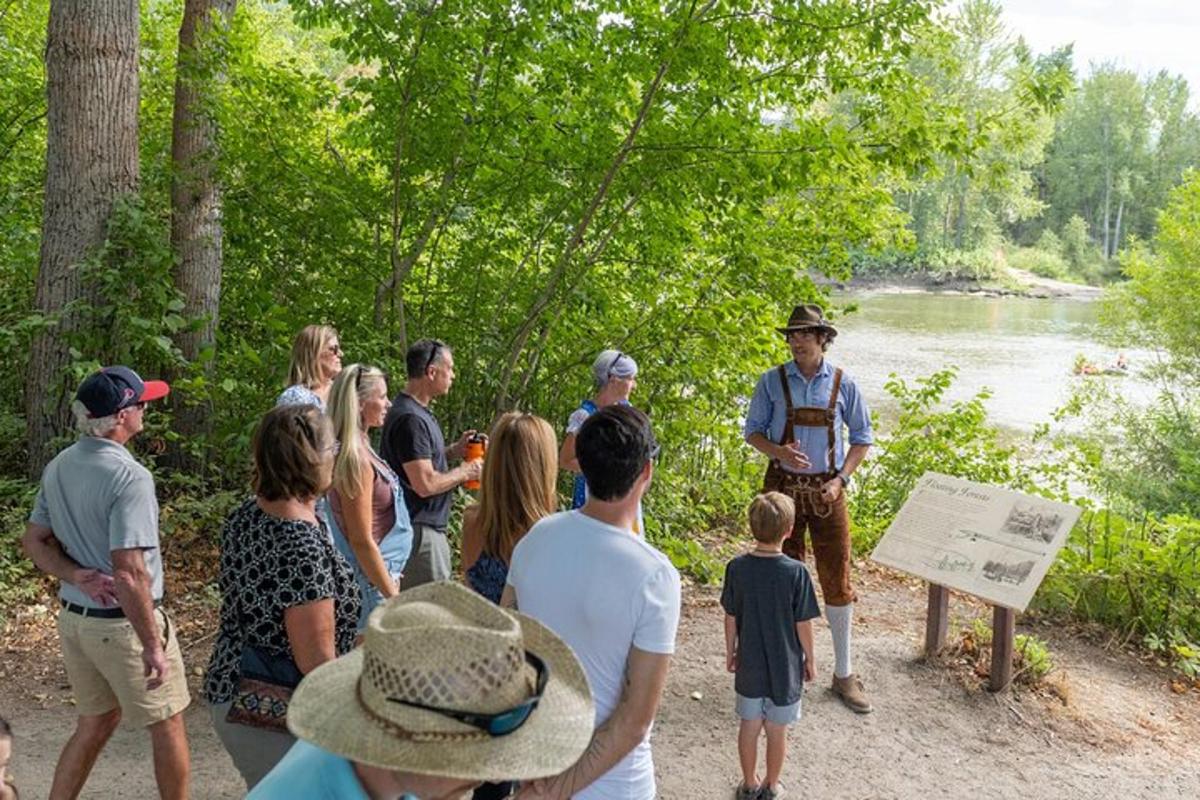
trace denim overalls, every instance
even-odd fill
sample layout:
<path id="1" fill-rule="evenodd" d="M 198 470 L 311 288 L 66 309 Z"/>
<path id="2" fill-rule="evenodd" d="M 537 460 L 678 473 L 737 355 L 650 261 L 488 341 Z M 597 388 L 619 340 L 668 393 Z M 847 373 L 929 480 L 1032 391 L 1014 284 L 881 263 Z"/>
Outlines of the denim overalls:
<path id="1" fill-rule="evenodd" d="M 389 576 L 399 585 L 401 574 L 410 556 L 413 543 L 413 530 L 398 478 L 391 469 L 381 464 L 377 457 L 372 452 L 372 467 L 378 472 L 382 471 L 392 488 L 395 511 L 395 524 L 377 545 Z M 367 619 L 370 613 L 383 599 L 379 589 L 372 584 L 361 568 L 350 544 L 336 522 L 328 496 L 321 499 L 320 511 L 324 514 L 334 543 L 352 567 L 360 590 L 362 603 L 357 628 L 360 633 L 365 630 Z"/>

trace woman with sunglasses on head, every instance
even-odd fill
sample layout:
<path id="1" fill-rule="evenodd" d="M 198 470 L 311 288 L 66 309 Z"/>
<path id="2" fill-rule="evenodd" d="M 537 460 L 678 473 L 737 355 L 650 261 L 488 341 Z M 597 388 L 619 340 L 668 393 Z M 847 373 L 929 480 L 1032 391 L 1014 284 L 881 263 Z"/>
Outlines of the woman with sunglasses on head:
<path id="1" fill-rule="evenodd" d="M 353 363 L 343 370 L 334 381 L 328 410 L 339 444 L 333 471 L 332 486 L 327 495 L 328 519 L 337 545 L 352 565 L 362 593 L 362 607 L 358 623 L 360 633 L 365 628 L 367 617 L 377 604 L 399 593 L 401 575 L 412 549 L 413 531 L 398 477 L 370 444 L 368 431 L 382 425 L 390 406 L 384 374 L 378 368 Z"/>
<path id="2" fill-rule="evenodd" d="M 276 406 L 304 404 L 313 404 L 324 412 L 328 403 L 332 382 L 342 369 L 341 358 L 342 352 L 337 331 L 329 325 L 309 325 L 302 329 L 294 340 L 287 386 L 277 399 Z"/>
<path id="3" fill-rule="evenodd" d="M 559 467 L 575 474 L 571 508 L 577 509 L 583 506 L 587 498 L 586 481 L 582 475 L 575 451 L 576 435 L 586 419 L 600 409 L 613 404 L 629 405 L 629 398 L 637 383 L 638 365 L 631 356 L 618 350 L 606 349 L 600 353 L 594 362 L 592 369 L 595 392 L 592 398 L 584 401 L 569 417 L 564 438 L 559 455 Z M 635 532 L 641 534 L 644 530 L 640 512 Z"/>
<path id="4" fill-rule="evenodd" d="M 349 651 L 354 646 L 360 601 L 351 566 L 334 547 L 316 511 L 317 498 L 329 487 L 333 467 L 334 435 L 328 419 L 313 405 L 280 406 L 267 413 L 255 432 L 252 448 L 254 462 L 253 495 L 231 513 L 221 533 L 219 583 L 222 599 L 219 630 L 203 687 L 217 734 L 249 788 L 253 788 L 295 742 L 286 727 L 286 710 L 276 701 L 312 669 Z"/>

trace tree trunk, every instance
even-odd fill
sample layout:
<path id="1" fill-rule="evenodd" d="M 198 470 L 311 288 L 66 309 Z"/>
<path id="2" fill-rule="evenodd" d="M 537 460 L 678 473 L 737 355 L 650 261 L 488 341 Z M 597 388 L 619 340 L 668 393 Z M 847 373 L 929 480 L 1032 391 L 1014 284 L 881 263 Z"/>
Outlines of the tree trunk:
<path id="1" fill-rule="evenodd" d="M 1106 168 L 1105 175 L 1105 183 L 1103 201 L 1103 223 L 1102 227 L 1103 231 L 1102 251 L 1106 259 L 1110 257 L 1111 223 L 1111 202 L 1112 180 L 1111 171 Z"/>
<path id="2" fill-rule="evenodd" d="M 965 240 L 966 216 L 966 198 L 969 182 L 965 172 L 960 178 L 960 182 L 957 201 L 957 211 L 955 229 L 955 248 L 960 251 L 963 249 Z"/>
<path id="3" fill-rule="evenodd" d="M 1119 248 L 1123 212 L 1125 201 L 1123 197 L 1119 203 L 1115 223 L 1114 233 L 1111 242 L 1112 252 L 1107 256 L 1110 258 L 1115 257 Z"/>
<path id="4" fill-rule="evenodd" d="M 29 474 L 36 478 L 53 453 L 54 437 L 67 432 L 74 385 L 66 371 L 71 361 L 68 336 L 77 328 L 77 316 L 69 312 L 69 304 L 79 300 L 97 300 L 94 287 L 84 285 L 75 266 L 103 243 L 111 211 L 118 197 L 136 192 L 138 185 L 138 59 L 139 37 L 138 0 L 53 0 L 50 7 L 46 56 L 48 110 L 46 176 L 41 247 L 35 304 L 36 310 L 52 317 L 68 309 L 55 324 L 36 336 L 32 342 L 26 392 Z"/>
<path id="5" fill-rule="evenodd" d="M 222 245 L 221 194 L 216 175 L 218 126 L 210 110 L 214 91 L 224 76 L 224 65 L 211 63 L 223 50 L 218 41 L 221 27 L 226 26 L 233 15 L 237 0 L 186 0 L 179 37 L 173 120 L 171 201 L 172 205 L 171 246 L 177 260 L 175 283 L 184 299 L 184 316 L 202 320 L 202 324 L 179 331 L 175 339 L 185 359 L 195 364 L 206 350 L 216 348 L 222 267 Z M 196 443 L 210 428 L 211 413 L 206 403 L 186 403 L 178 393 L 173 399 L 176 414 L 174 423 L 182 444 Z M 199 466 L 197 453 L 176 445 L 168 453 L 168 460 L 174 467 L 194 469 Z M 202 366 L 206 374 L 212 371 L 211 359 Z"/>

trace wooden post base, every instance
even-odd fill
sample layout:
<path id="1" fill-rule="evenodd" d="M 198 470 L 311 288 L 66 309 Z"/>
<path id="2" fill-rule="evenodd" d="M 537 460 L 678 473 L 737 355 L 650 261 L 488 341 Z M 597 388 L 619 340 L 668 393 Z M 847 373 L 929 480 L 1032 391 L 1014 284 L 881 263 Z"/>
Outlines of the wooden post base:
<path id="1" fill-rule="evenodd" d="M 928 589 L 928 607 L 927 614 L 924 651 L 927 658 L 934 658 L 944 646 L 947 637 L 949 620 L 948 609 L 950 590 L 946 587 L 938 584 L 930 583 Z"/>
<path id="2" fill-rule="evenodd" d="M 993 612 L 991 665 L 990 672 L 989 689 L 994 692 L 1002 691 L 1010 686 L 1013 676 L 1013 660 L 1015 633 L 1015 612 L 1011 609 L 994 605 Z"/>

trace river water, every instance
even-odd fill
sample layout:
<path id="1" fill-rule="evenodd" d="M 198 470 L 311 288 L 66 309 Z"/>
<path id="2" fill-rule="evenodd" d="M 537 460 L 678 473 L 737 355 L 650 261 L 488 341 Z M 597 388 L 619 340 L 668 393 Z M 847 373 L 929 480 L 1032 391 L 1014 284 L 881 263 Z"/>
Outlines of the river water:
<path id="1" fill-rule="evenodd" d="M 958 376 L 947 395 L 949 401 L 967 399 L 986 386 L 994 393 L 986 404 L 991 422 L 1016 434 L 1029 432 L 1038 424 L 1051 421 L 1052 411 L 1061 406 L 1074 388 L 1108 386 L 1137 402 L 1147 402 L 1153 393 L 1151 386 L 1137 375 L 1137 369 L 1153 363 L 1154 353 L 1130 347 L 1123 350 L 1132 369 L 1127 377 L 1082 377 L 1071 374 L 1075 359 L 1081 353 L 1098 366 L 1113 362 L 1117 354 L 1111 345 L 1102 344 L 1097 302 L 1087 300 L 1026 298 L 922 293 L 857 292 L 836 294 L 833 299 L 838 306 L 857 305 L 857 310 L 838 317 L 839 335 L 829 354 L 830 360 L 852 374 L 874 410 L 881 412 L 885 422 L 896 412 L 896 403 L 883 388 L 891 372 L 909 382 L 951 365 L 958 366 Z"/>

